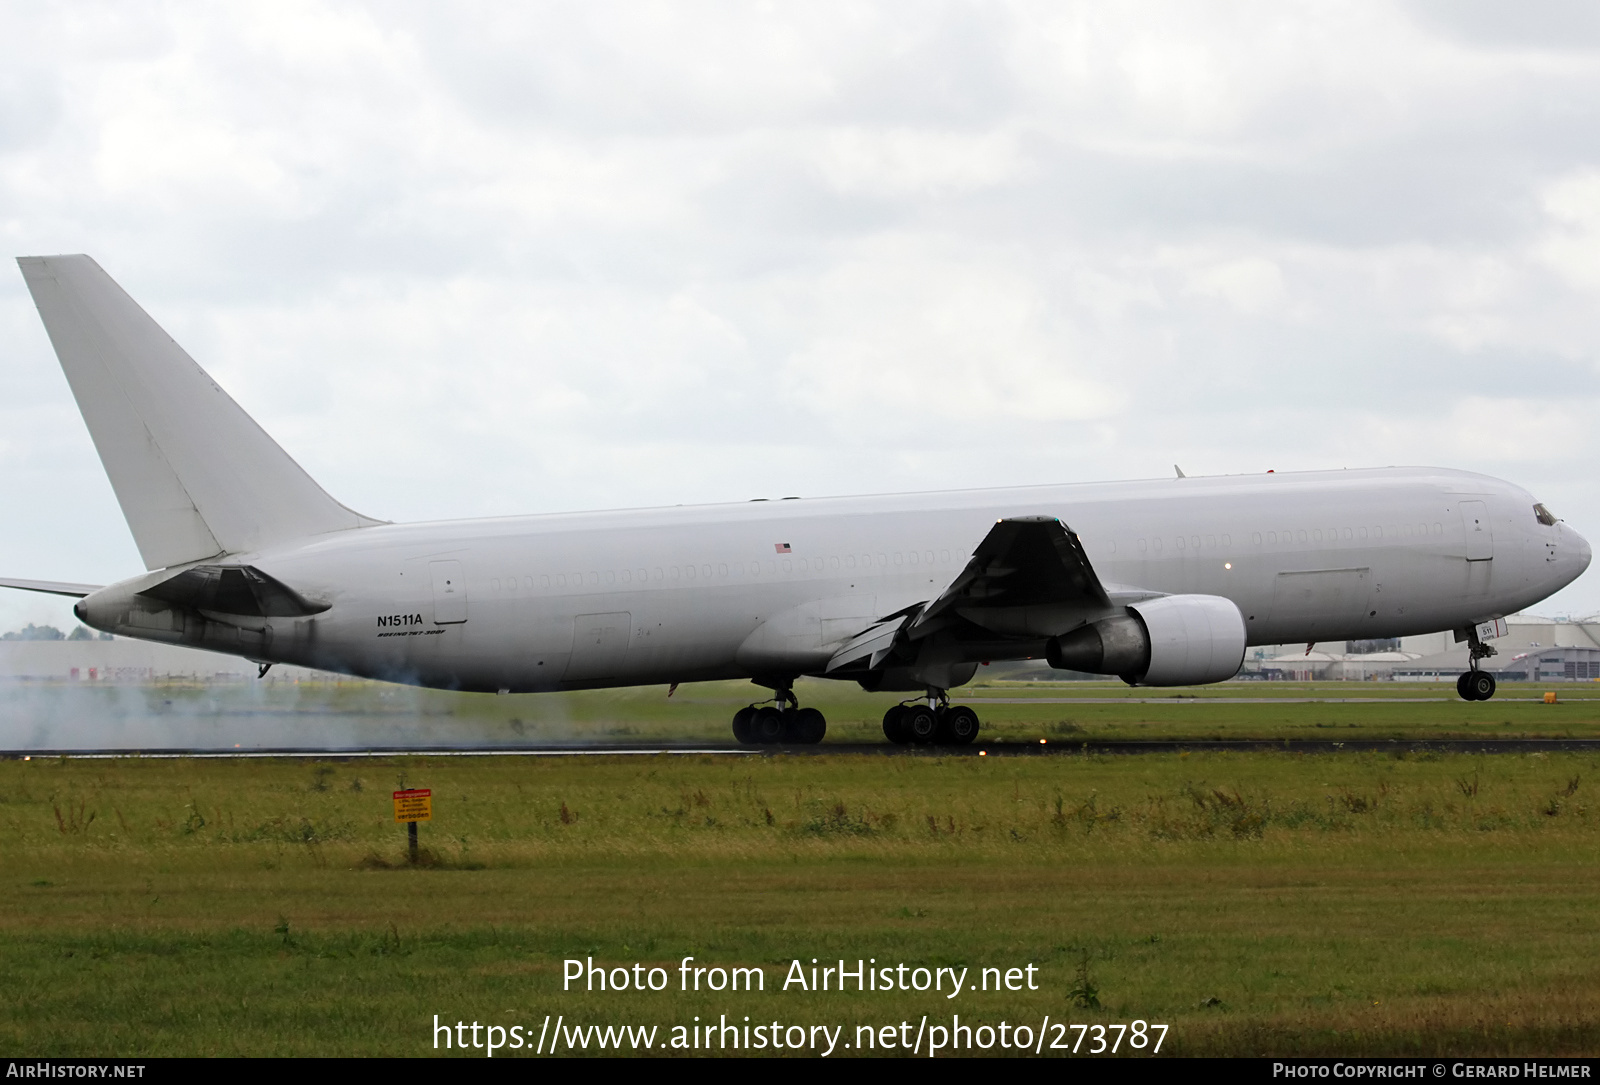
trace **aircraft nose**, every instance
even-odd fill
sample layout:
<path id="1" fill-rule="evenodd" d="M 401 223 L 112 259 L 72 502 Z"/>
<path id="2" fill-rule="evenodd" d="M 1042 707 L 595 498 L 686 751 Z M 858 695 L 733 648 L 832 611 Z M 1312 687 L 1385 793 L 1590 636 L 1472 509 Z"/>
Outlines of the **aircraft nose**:
<path id="1" fill-rule="evenodd" d="M 1575 531 L 1568 529 L 1572 539 L 1572 545 L 1568 548 L 1572 558 L 1572 578 L 1574 579 L 1588 568 L 1592 558 L 1592 549 L 1590 543 L 1581 535 Z"/>

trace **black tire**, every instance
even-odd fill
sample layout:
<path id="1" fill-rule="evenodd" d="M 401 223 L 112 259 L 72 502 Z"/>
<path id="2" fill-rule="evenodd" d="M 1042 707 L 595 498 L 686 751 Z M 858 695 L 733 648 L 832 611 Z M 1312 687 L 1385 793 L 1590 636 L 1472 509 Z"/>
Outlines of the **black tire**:
<path id="1" fill-rule="evenodd" d="M 950 745 L 968 745 L 974 741 L 980 729 L 980 721 L 976 713 L 968 706 L 951 706 L 940 714 L 940 742 Z"/>
<path id="2" fill-rule="evenodd" d="M 1472 677 L 1472 672 L 1465 672 L 1459 676 L 1456 684 L 1459 696 L 1464 700 L 1471 701 L 1475 699 L 1468 685 L 1469 681 Z"/>
<path id="3" fill-rule="evenodd" d="M 938 741 L 940 732 L 939 718 L 933 710 L 925 706 L 907 706 L 903 719 L 903 726 L 911 742 L 918 745 L 930 745 Z"/>
<path id="4" fill-rule="evenodd" d="M 900 705 L 894 705 L 887 710 L 883 718 L 883 728 L 886 738 L 892 743 L 902 745 L 909 743 L 910 739 L 904 725 L 904 721 L 907 710 L 906 706 Z"/>
<path id="5" fill-rule="evenodd" d="M 1493 675 L 1483 671 L 1471 672 L 1468 687 L 1472 695 L 1472 699 L 1478 701 L 1486 701 L 1492 698 L 1496 692 L 1497 682 Z"/>
<path id="6" fill-rule="evenodd" d="M 757 710 L 753 723 L 754 740 L 757 744 L 768 745 L 777 744 L 783 740 L 786 728 L 785 714 L 775 707 L 766 706 Z"/>
<path id="7" fill-rule="evenodd" d="M 735 712 L 732 722 L 733 735 L 740 744 L 751 745 L 756 743 L 754 728 L 754 719 L 756 715 L 756 710 L 752 705 Z"/>
<path id="8" fill-rule="evenodd" d="M 815 744 L 821 742 L 826 732 L 826 720 L 821 712 L 813 708 L 802 708 L 795 712 L 789 722 L 789 733 L 785 741 L 801 744 Z"/>

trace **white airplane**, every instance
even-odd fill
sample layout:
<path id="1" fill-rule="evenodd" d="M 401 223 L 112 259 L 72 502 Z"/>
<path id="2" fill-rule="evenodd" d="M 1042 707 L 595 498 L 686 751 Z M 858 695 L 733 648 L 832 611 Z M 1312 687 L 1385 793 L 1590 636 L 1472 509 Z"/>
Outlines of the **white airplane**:
<path id="1" fill-rule="evenodd" d="M 403 524 L 357 514 L 328 495 L 87 255 L 22 257 L 18 261 L 149 572 L 108 586 L 0 579 L 0 585 L 80 597 L 73 611 L 84 624 L 119 635 L 233 653 L 268 667 L 279 662 L 443 689 L 512 693 L 748 678 L 774 694 L 733 717 L 740 742 L 819 742 L 827 725 L 819 711 L 798 706 L 792 687 L 801 675 L 857 681 L 867 690 L 918 693 L 885 713 L 884 730 L 893 742 L 969 743 L 981 727 L 976 713 L 947 699 L 985 661 L 1033 658 L 1150 687 L 1219 682 L 1237 674 L 1247 645 L 1387 637 L 1452 629 L 1470 644 L 1470 667 L 1457 684 L 1463 698 L 1488 699 L 1496 679 L 1480 667 L 1499 618 L 1530 606 L 1573 581 L 1590 564 L 1591 546 L 1520 487 L 1479 474 L 1431 468 L 1326 471 L 777 501 Z"/>

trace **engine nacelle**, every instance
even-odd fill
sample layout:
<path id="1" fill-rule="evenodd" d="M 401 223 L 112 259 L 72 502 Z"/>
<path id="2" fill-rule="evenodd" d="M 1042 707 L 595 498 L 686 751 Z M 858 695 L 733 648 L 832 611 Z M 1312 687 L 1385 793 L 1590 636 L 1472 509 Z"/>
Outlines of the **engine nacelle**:
<path id="1" fill-rule="evenodd" d="M 1225 598 L 1205 595 L 1181 595 L 1158 598 L 1130 606 L 1126 614 L 1107 618 L 1050 640 L 1046 655 L 1051 667 L 1117 675 L 1131 685 L 1172 686 L 1220 682 L 1234 676 L 1242 663 L 1246 642 L 1245 622 L 1235 603 Z"/>

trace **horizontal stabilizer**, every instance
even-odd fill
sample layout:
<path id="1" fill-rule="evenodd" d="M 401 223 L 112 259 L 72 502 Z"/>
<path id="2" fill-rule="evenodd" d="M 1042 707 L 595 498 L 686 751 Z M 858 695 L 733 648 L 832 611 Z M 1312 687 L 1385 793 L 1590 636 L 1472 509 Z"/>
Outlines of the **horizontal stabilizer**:
<path id="1" fill-rule="evenodd" d="M 328 610 L 331 604 L 309 600 L 274 578 L 251 566 L 195 566 L 138 593 L 144 596 L 200 610 L 235 615 L 276 617 L 305 616 Z"/>
<path id="2" fill-rule="evenodd" d="M 164 330 L 87 255 L 20 257 L 18 262 L 147 568 L 157 569 L 326 533 L 380 523 L 350 510 L 329 496 Z"/>
<path id="3" fill-rule="evenodd" d="M 98 590 L 102 586 L 76 583 L 4 578 L 0 578 L 0 587 L 82 598 Z"/>

